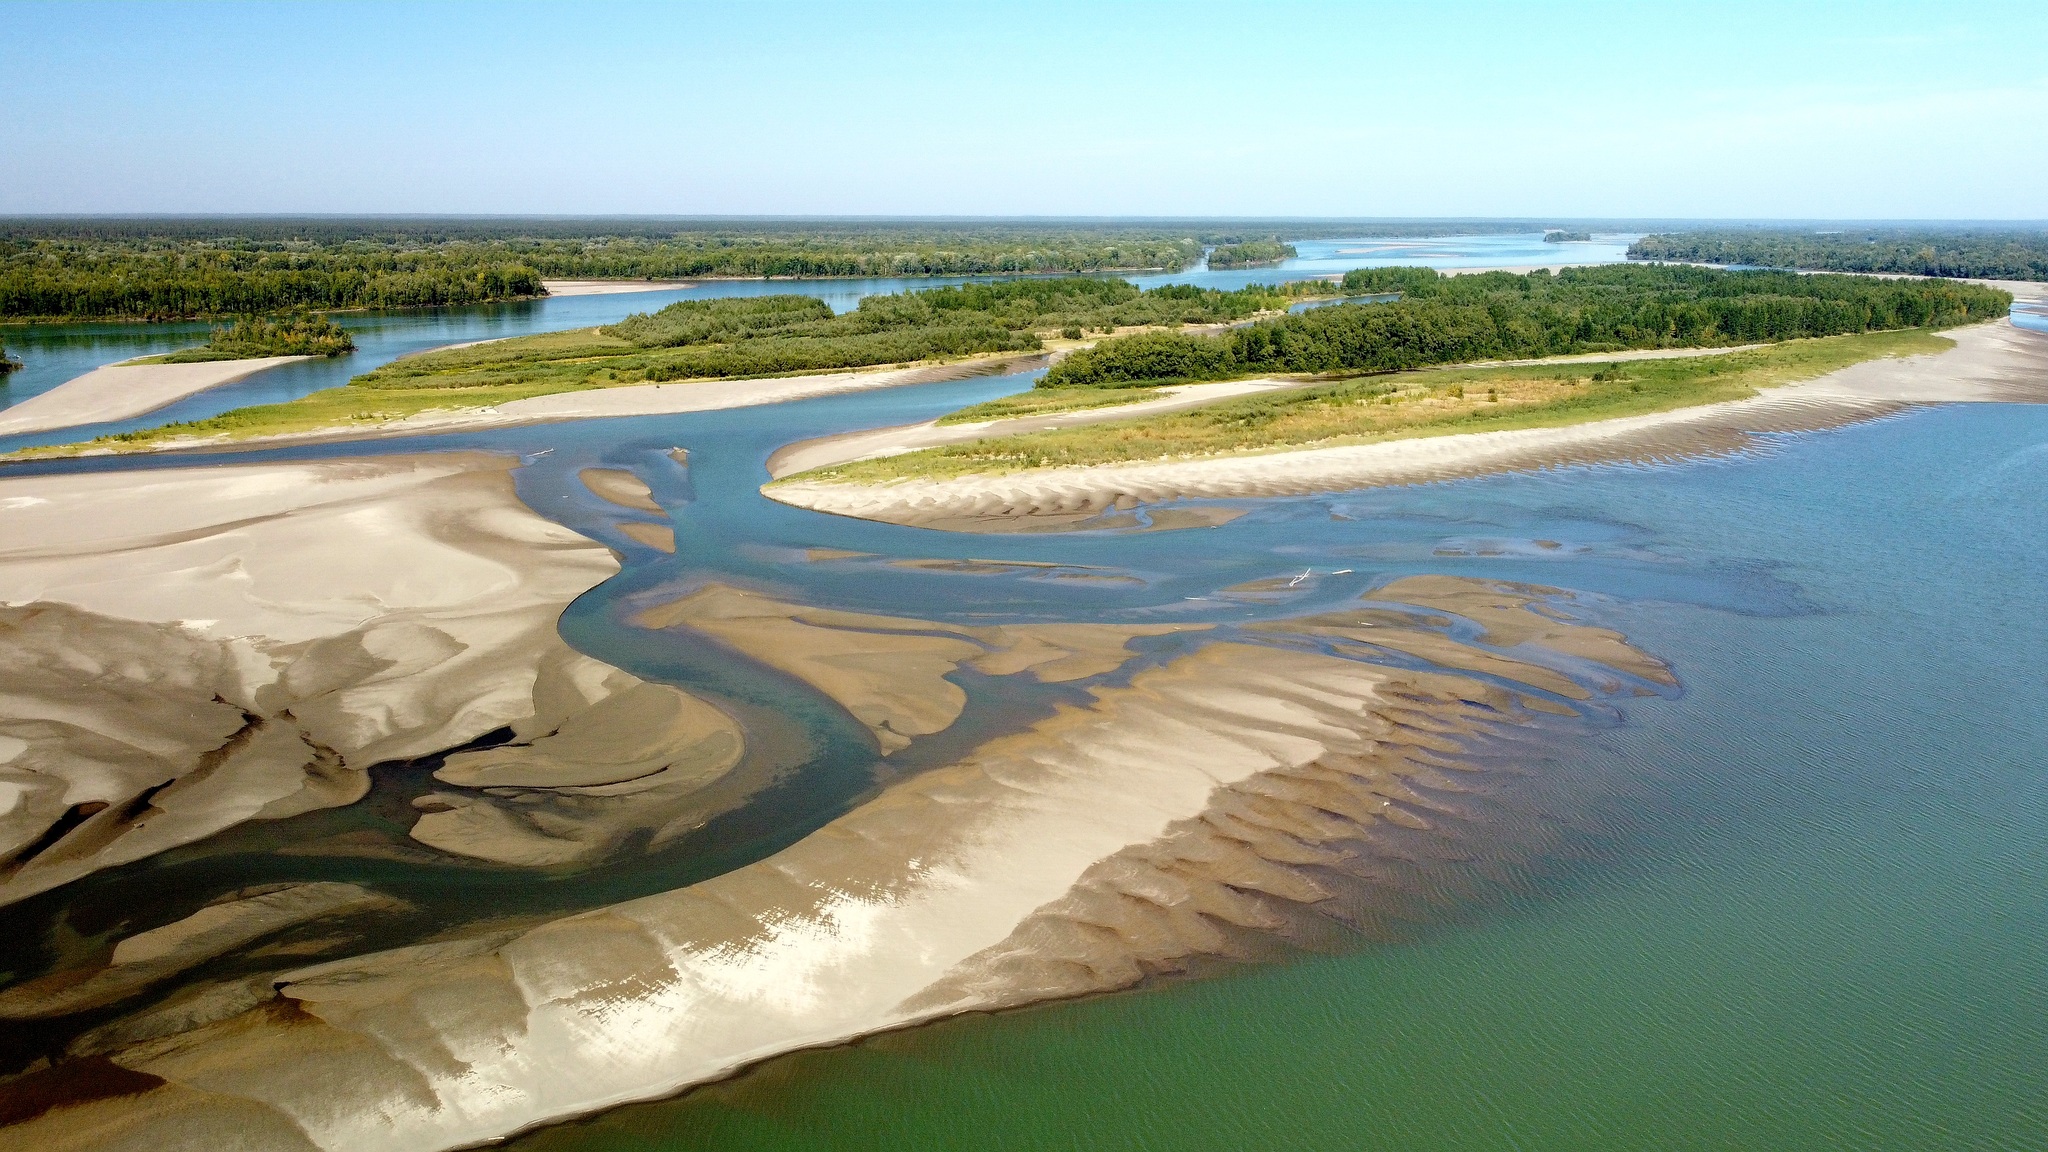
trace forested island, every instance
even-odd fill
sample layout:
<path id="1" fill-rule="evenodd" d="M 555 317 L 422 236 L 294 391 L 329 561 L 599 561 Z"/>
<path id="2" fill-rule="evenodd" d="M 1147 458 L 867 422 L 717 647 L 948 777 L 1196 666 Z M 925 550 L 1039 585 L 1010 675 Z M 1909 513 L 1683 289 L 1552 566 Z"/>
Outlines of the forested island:
<path id="1" fill-rule="evenodd" d="M 1590 232 L 1553 229 L 1545 232 L 1542 239 L 1546 243 L 1586 242 L 1592 240 Z"/>
<path id="2" fill-rule="evenodd" d="M 1399 300 L 1377 304 L 1335 305 L 1266 320 L 1211 337 L 1158 331 L 1103 341 L 1054 365 L 1038 385 L 1043 388 L 1144 386 L 1169 381 L 1225 379 L 1263 373 L 1383 372 L 1439 364 L 1650 348 L 1707 347 L 1906 328 L 1950 326 L 2005 315 L 2010 295 L 1974 285 L 1761 271 L 1733 271 L 1670 265 L 1611 265 L 1518 275 L 1503 272 L 1447 277 L 1427 268 L 1358 269 L 1346 274 L 1341 289 L 1347 294 L 1400 292 Z"/>
<path id="3" fill-rule="evenodd" d="M 1293 245 L 1273 239 L 1220 244 L 1213 248 L 1208 255 L 1208 265 L 1213 269 L 1219 269 L 1276 265 L 1299 254 Z"/>
<path id="4" fill-rule="evenodd" d="M 214 327 L 209 344 L 152 358 L 154 363 L 187 363 L 285 356 L 311 356 L 336 357 L 355 350 L 354 342 L 345 330 L 327 319 L 301 314 L 272 321 L 246 317 L 229 327 Z"/>
<path id="5" fill-rule="evenodd" d="M 14 358 L 6 351 L 4 344 L 0 344 L 0 377 L 3 377 L 23 367 L 22 362 Z"/>
<path id="6" fill-rule="evenodd" d="M 363 309 L 471 304 L 544 295 L 543 279 L 637 279 L 895 276 L 1181 270 L 1197 262 L 1205 245 L 1237 246 L 1250 229 L 1228 220 L 1073 221 L 1069 220 L 846 220 L 623 218 L 25 218 L 0 221 L 0 319 L 214 319 L 297 309 Z M 1313 221 L 1286 222 L 1286 234 L 1297 237 L 1466 235 L 1529 231 L 1534 224 L 1514 221 Z"/>
<path id="7" fill-rule="evenodd" d="M 600 328 L 540 334 L 439 351 L 393 361 L 337 387 L 284 404 L 239 409 L 211 419 L 111 437 L 128 444 L 196 435 L 252 435 L 395 418 L 431 409 L 476 408 L 544 394 L 626 385 L 821 372 L 1040 350 L 1048 339 L 1112 333 L 1120 329 L 1237 322 L 1282 310 L 1297 300 L 1337 290 L 1324 280 L 1223 291 L 1176 284 L 1145 290 L 1119 278 L 1036 277 L 864 297 L 851 312 L 837 316 L 818 298 L 792 294 L 683 301 Z"/>
<path id="8" fill-rule="evenodd" d="M 1720 229 L 1648 235 L 1630 245 L 1629 258 L 1809 270 L 2039 281 L 2048 279 L 2048 229 L 2026 230 L 1851 228 L 1825 231 L 1781 229 Z"/>

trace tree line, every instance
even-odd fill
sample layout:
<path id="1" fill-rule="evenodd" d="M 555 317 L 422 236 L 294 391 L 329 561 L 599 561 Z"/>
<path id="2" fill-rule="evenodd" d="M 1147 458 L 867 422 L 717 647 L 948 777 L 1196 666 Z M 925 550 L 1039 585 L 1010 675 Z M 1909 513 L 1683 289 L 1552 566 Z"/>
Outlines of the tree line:
<path id="1" fill-rule="evenodd" d="M 1934 229 L 1887 229 L 1849 228 L 1838 230 L 1728 229 L 1649 235 L 1631 244 L 1629 258 L 1809 270 L 2039 281 L 2048 279 L 2048 230 Z"/>
<path id="2" fill-rule="evenodd" d="M 566 387 L 830 370 L 978 354 L 1040 349 L 1042 330 L 1107 332 L 1119 327 L 1233 322 L 1280 308 L 1303 295 L 1334 290 L 1327 282 L 1223 291 L 1178 284 L 1143 290 L 1119 277 L 1029 278 L 868 296 L 849 312 L 835 315 L 817 298 L 797 295 L 722 298 L 676 302 L 656 312 L 636 314 L 594 333 L 554 333 L 405 358 L 358 377 L 351 384 L 373 388 L 471 388 L 517 382 Z"/>
<path id="3" fill-rule="evenodd" d="M 1276 240 L 1254 240 L 1218 245 L 1211 250 L 1208 257 L 1208 265 L 1212 270 L 1277 264 L 1298 255 L 1295 246 Z"/>
<path id="4" fill-rule="evenodd" d="M 1387 372 L 1436 364 L 1653 348 L 1725 346 L 1889 329 L 1946 327 L 2002 316 L 2012 300 L 2006 292 L 1965 284 L 1653 265 L 1617 265 L 1520 275 L 1501 273 L 1445 277 L 1428 268 L 1354 269 L 1342 281 L 1347 294 L 1400 293 L 1387 303 L 1334 305 L 1256 323 L 1214 336 L 1153 332 L 1104 341 L 1054 364 L 1038 386 L 1131 386 L 1261 373 Z"/>
<path id="5" fill-rule="evenodd" d="M 244 318 L 227 327 L 214 326 L 207 345 L 171 353 L 158 358 L 162 363 L 183 363 L 282 356 L 310 356 L 335 357 L 354 351 L 355 346 L 349 333 L 328 319 L 298 313 L 275 321 L 251 317 Z"/>

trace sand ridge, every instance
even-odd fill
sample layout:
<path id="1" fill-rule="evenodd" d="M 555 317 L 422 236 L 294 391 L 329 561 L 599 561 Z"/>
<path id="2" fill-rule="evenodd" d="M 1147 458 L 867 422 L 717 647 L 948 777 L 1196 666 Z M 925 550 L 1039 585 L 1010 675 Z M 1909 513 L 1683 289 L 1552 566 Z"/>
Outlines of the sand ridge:
<path id="1" fill-rule="evenodd" d="M 517 787 L 462 790 L 459 817 L 428 812 L 421 837 L 463 854 L 526 862 L 576 860 L 615 845 L 637 819 L 664 821 L 663 804 L 736 755 L 738 728 L 709 720 L 701 703 L 574 652 L 556 634 L 556 620 L 569 601 L 619 570 L 612 551 L 532 512 L 513 493 L 510 458 L 476 452 L 0 479 L 0 795 L 0 904 L 21 899 L 99 869 L 200 840 L 232 825 L 351 803 L 366 793 L 372 764 L 434 754 L 508 727 L 524 761 Z M 625 701 L 671 739 L 656 751 L 641 741 L 571 738 L 578 716 Z M 639 776 L 659 776 L 666 789 L 602 797 L 570 794 L 608 772 L 614 789 Z M 662 777 L 648 761 L 665 757 L 686 770 Z M 538 786 L 548 769 L 561 772 L 556 785 Z"/>
<path id="2" fill-rule="evenodd" d="M 187 1014 L 185 1029 L 107 1048 L 105 1057 L 134 1076 L 123 1092 L 52 1111 L 13 1130 L 47 1148 L 144 1148 L 168 1133 L 278 1132 L 277 1146 L 359 1150 L 451 1148 L 489 1140 L 544 1121 L 672 1092 L 771 1055 L 960 1012 L 1119 987 L 1207 956 L 1250 958 L 1268 941 L 1311 938 L 1321 923 L 1365 931 L 1410 909 L 1434 860 L 1456 861 L 1503 838 L 1480 782 L 1496 769 L 1521 772 L 1581 725 L 1576 710 L 1538 687 L 1363 661 L 1303 647 L 1222 641 L 1144 671 L 1020 732 L 988 741 L 956 764 L 907 779 L 774 856 L 690 887 L 566 918 L 515 935 L 444 941 L 275 974 L 266 1003 Z M 1489 583 L 1467 598 L 1504 642 L 1518 638 L 1532 659 L 1573 626 L 1556 593 Z M 1443 631 L 1450 610 L 1424 603 L 1392 609 L 1413 629 Z M 1628 668 L 1661 669 L 1653 659 L 1601 640 Z M 1550 818 L 1519 825 L 1540 842 Z M 1439 601 L 1458 589 L 1419 589 Z"/>

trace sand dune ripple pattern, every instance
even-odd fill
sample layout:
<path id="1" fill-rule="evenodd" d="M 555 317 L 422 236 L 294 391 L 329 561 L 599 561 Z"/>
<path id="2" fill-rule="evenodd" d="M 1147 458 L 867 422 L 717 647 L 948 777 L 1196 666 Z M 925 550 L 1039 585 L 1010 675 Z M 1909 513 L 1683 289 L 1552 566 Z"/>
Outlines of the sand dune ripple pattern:
<path id="1" fill-rule="evenodd" d="M 247 1147 L 358 1149 L 452 1148 L 711 1079 L 765 1057 L 955 1013 L 1115 988 L 1216 957 L 1242 959 L 1363 929 L 1432 899 L 1430 860 L 1461 858 L 1505 837 L 1540 852 L 1543 819 L 1495 820 L 1515 799 L 1499 782 L 1531 774 L 1600 718 L 1612 697 L 1659 691 L 1674 683 L 1665 666 L 1615 633 L 1578 622 L 1566 592 L 1450 578 L 1415 578 L 1382 588 L 1348 611 L 1266 624 L 1139 670 L 1021 731 L 989 740 L 956 763 L 903 780 L 780 853 L 691 887 L 564 918 L 523 932 L 440 941 L 276 974 L 262 1002 L 187 1015 L 184 1028 L 106 1050 L 99 1090 L 79 1089 L 10 1133 L 48 1148 L 157 1149 L 234 1140 Z M 940 635 L 958 659 L 1004 657 L 1000 641 Z M 845 625 L 884 635 L 899 621 L 821 614 L 803 627 Z M 723 615 L 770 612 L 760 600 L 726 599 Z M 1113 667 L 1122 660 L 1101 645 L 1086 660 Z"/>

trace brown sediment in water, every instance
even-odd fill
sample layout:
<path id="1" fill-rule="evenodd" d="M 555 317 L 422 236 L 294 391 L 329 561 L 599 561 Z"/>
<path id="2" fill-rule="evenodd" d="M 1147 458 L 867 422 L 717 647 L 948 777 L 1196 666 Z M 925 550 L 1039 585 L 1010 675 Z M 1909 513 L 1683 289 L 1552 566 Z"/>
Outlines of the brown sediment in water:
<path id="1" fill-rule="evenodd" d="M 109 1049 L 111 1062 L 165 1087 L 47 1112 L 8 1133 L 53 1148 L 83 1147 L 105 1132 L 139 1142 L 158 1132 L 233 1134 L 251 1112 L 321 1149 L 446 1149 L 720 1077 L 765 1057 L 944 1016 L 1124 987 L 1153 974 L 1361 933 L 1379 936 L 1461 894 L 1460 884 L 1552 847 L 1559 833 L 1549 808 L 1527 809 L 1519 791 L 1595 720 L 1571 702 L 1613 684 L 1641 692 L 1670 673 L 1609 631 L 1581 637 L 1567 594 L 1490 582 L 1428 581 L 1382 588 L 1359 606 L 1364 618 L 1450 642 L 1475 630 L 1508 661 L 1413 669 L 1349 657 L 1329 620 L 1272 623 L 1253 643 L 1218 641 L 1137 674 L 944 767 L 902 781 L 776 855 L 690 887 L 566 918 L 510 936 L 437 943 L 275 974 L 275 998 L 256 1008 Z M 906 621 L 773 604 L 785 621 L 818 614 L 808 628 L 890 635 Z M 1575 693 L 1552 693 L 1538 670 L 1584 677 Z M 1010 658 L 1024 667 L 1045 667 L 1011 645 Z M 731 592 L 711 601 L 736 620 Z"/>
<path id="2" fill-rule="evenodd" d="M 742 589 L 714 584 L 635 616 L 635 625 L 656 629 L 687 627 L 815 687 L 870 729 L 885 754 L 907 747 L 913 739 L 949 728 L 966 707 L 966 693 L 946 677 L 963 665 L 996 676 L 1030 671 L 1041 682 L 1066 683 L 1115 670 L 1131 656 L 1126 646 L 1131 639 L 1203 628 L 1198 625 L 1127 625 L 1051 624 L 979 627 L 947 625 L 918 619 L 836 611 L 780 601 Z"/>
<path id="3" fill-rule="evenodd" d="M 616 525 L 621 534 L 647 547 L 664 553 L 673 554 L 676 548 L 674 528 L 668 525 L 636 521 L 624 521 Z"/>
<path id="4" fill-rule="evenodd" d="M 762 493 L 786 504 L 838 515 L 951 531 L 1068 531 L 1096 520 L 1112 508 L 1194 499 L 1295 496 L 1345 489 L 1415 483 L 1580 465 L 1661 463 L 1729 455 L 1752 449 L 1764 434 L 1820 431 L 1891 415 L 1919 405 L 1959 402 L 2048 402 L 2048 337 L 1999 321 L 1950 331 L 1956 347 L 1943 353 L 1863 362 L 1805 383 L 1775 388 L 1750 399 L 1559 427 L 1428 436 L 1338 447 L 1287 449 L 1189 459 L 1036 469 L 1005 474 L 900 480 L 870 485 L 805 480 L 771 484 Z"/>
<path id="5" fill-rule="evenodd" d="M 665 512 L 662 506 L 654 501 L 650 487 L 630 470 L 592 467 L 579 470 L 578 479 L 594 494 L 621 507 L 657 513 Z"/>

